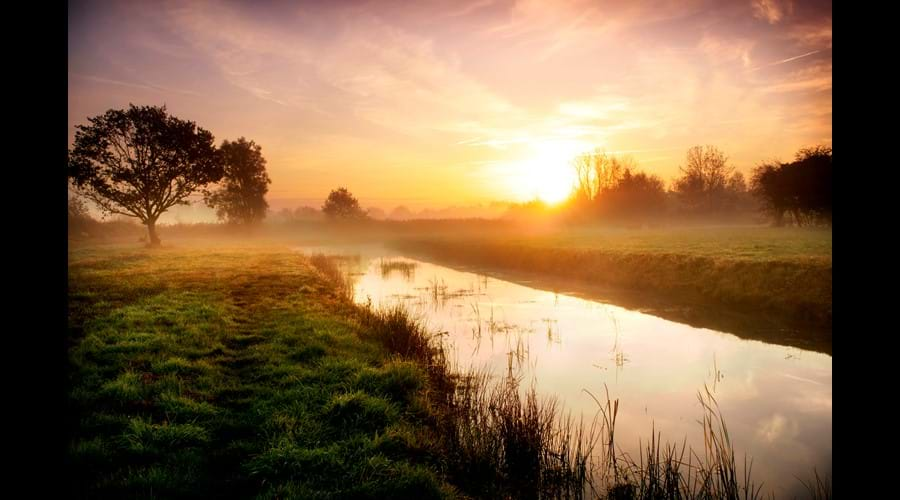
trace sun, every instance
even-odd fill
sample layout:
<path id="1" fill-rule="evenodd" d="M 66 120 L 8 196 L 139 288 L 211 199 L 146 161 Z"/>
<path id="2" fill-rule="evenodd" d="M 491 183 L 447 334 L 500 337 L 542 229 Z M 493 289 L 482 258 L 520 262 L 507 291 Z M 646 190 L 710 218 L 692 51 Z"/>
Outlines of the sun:
<path id="1" fill-rule="evenodd" d="M 516 164 L 519 181 L 518 191 L 522 197 L 530 199 L 538 198 L 548 204 L 557 204 L 565 200 L 572 192 L 575 181 L 575 175 L 570 161 L 577 155 L 579 149 L 578 145 L 568 141 L 548 141 L 532 144 L 527 156 Z"/>

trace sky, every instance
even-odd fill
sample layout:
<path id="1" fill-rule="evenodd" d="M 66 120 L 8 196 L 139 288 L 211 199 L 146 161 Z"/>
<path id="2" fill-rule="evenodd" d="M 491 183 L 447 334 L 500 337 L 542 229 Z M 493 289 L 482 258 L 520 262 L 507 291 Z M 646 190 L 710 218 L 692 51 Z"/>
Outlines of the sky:
<path id="1" fill-rule="evenodd" d="M 571 157 L 594 148 L 633 157 L 639 168 L 671 180 L 691 146 L 710 144 L 722 149 L 736 168 L 746 173 L 764 160 L 791 160 L 799 148 L 832 142 L 832 3 L 779 0 L 703 1 L 519 1 L 497 0 L 392 2 L 335 0 L 330 2 L 264 1 L 104 2 L 70 1 L 68 19 L 68 114 L 70 146 L 78 125 L 107 110 L 135 105 L 165 105 L 170 114 L 193 121 L 214 134 L 217 142 L 242 136 L 261 144 L 272 182 L 268 197 L 271 207 L 319 206 L 331 189 L 344 185 L 365 205 L 389 210 L 400 204 L 416 209 L 560 198 L 572 183 Z"/>

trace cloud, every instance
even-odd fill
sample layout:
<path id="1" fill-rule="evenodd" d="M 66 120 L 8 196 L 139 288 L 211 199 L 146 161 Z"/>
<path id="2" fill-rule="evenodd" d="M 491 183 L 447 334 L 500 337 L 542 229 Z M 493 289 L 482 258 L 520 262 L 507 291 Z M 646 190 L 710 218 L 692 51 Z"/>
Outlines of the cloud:
<path id="1" fill-rule="evenodd" d="M 698 45 L 698 49 L 709 57 L 714 63 L 719 64 L 726 63 L 739 60 L 745 68 L 751 66 L 751 53 L 756 43 L 755 41 L 746 39 L 730 39 L 726 40 L 721 38 L 705 34 L 701 39 Z"/>
<path id="2" fill-rule="evenodd" d="M 797 436 L 799 429 L 797 422 L 780 414 L 773 414 L 772 416 L 765 419 L 758 424 L 756 434 L 759 439 L 768 443 L 772 443 L 790 440 Z"/>
<path id="3" fill-rule="evenodd" d="M 780 65 L 813 55 L 822 51 L 817 50 L 784 59 L 760 66 L 755 67 L 750 70 L 755 71 L 762 68 L 767 67 Z"/>
<path id="4" fill-rule="evenodd" d="M 147 83 L 141 83 L 129 82 L 112 79 L 90 75 L 84 75 L 76 73 L 70 73 L 71 76 L 78 78 L 103 84 L 115 85 L 166 93 L 171 92 L 201 97 L 200 93 L 188 90 L 179 89 Z"/>
<path id="5" fill-rule="evenodd" d="M 789 38 L 794 40 L 807 47 L 819 47 L 823 49 L 828 49 L 832 48 L 832 20 L 828 18 L 819 23 L 798 25 L 792 28 L 788 34 Z"/>
<path id="6" fill-rule="evenodd" d="M 793 3 L 789 0 L 783 4 L 777 0 L 753 0 L 752 3 L 753 14 L 755 18 L 766 21 L 770 24 L 775 24 L 782 20 L 787 15 L 793 13 Z"/>
<path id="7" fill-rule="evenodd" d="M 762 91 L 768 93 L 813 92 L 817 92 L 828 91 L 832 89 L 832 66 L 830 62 L 813 65 L 790 73 L 778 83 L 771 84 L 763 87 Z M 830 107 L 826 110 L 830 112 Z"/>

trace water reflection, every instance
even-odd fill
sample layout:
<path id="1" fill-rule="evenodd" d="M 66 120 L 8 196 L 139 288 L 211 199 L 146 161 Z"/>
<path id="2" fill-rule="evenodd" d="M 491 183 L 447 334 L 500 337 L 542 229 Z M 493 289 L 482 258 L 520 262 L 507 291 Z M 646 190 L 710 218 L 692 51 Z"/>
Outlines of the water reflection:
<path id="1" fill-rule="evenodd" d="M 603 394 L 607 387 L 611 398 L 620 400 L 615 438 L 621 450 L 637 456 L 639 441 L 655 429 L 665 441 L 684 442 L 695 450 L 703 450 L 703 427 L 697 423 L 703 412 L 696 392 L 706 386 L 715 397 L 728 426 L 739 463 L 745 453 L 753 459 L 753 478 L 780 497 L 807 494 L 798 478 L 809 478 L 814 467 L 820 475 L 831 475 L 831 442 L 832 360 L 828 354 L 743 339 L 722 332 L 694 327 L 614 305 L 533 288 L 400 256 L 378 248 L 354 249 L 361 258 L 344 260 L 355 272 L 354 296 L 358 302 L 385 305 L 400 302 L 424 320 L 432 331 L 447 332 L 443 339 L 461 368 L 488 366 L 495 374 L 531 378 L 539 393 L 556 396 L 574 415 L 583 414 L 589 422 L 598 408 L 590 394 Z"/>

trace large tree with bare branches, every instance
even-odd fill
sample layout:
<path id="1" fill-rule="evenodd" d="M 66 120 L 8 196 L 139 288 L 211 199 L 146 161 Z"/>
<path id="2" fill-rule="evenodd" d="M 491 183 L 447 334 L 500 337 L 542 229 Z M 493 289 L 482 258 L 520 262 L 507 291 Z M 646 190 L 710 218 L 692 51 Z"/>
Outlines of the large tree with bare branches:
<path id="1" fill-rule="evenodd" d="M 161 243 L 154 227 L 160 215 L 173 206 L 189 204 L 188 197 L 207 184 L 220 180 L 224 173 L 222 163 L 215 147 L 213 135 L 195 124 L 169 115 L 164 107 L 131 105 L 125 110 L 110 110 L 103 114 L 89 119 L 90 125 L 77 125 L 74 146 L 68 153 L 67 167 L 69 180 L 78 193 L 95 203 L 105 213 L 136 217 L 147 226 L 151 245 L 156 246 Z"/>

